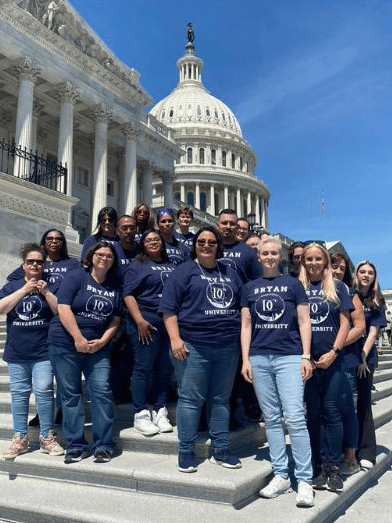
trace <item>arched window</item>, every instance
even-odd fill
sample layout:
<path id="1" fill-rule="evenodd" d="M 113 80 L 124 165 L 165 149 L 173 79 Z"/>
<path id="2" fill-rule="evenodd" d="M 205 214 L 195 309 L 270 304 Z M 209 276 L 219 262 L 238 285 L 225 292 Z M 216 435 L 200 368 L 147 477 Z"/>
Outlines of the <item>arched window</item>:
<path id="1" fill-rule="evenodd" d="M 205 162 L 204 148 L 200 148 L 199 153 L 199 162 L 200 164 L 204 164 Z"/>
<path id="2" fill-rule="evenodd" d="M 211 163 L 212 165 L 216 165 L 216 151 L 215 149 L 211 149 Z"/>
<path id="3" fill-rule="evenodd" d="M 244 169 L 243 168 L 243 159 L 241 155 L 240 160 L 240 170 Z"/>
<path id="4" fill-rule="evenodd" d="M 231 158 L 231 166 L 234 170 L 235 166 L 236 157 L 234 153 L 232 153 Z"/>
<path id="5" fill-rule="evenodd" d="M 210 111 L 208 105 L 206 108 L 206 116 L 209 117 L 210 117 Z"/>
<path id="6" fill-rule="evenodd" d="M 170 109 L 169 117 L 173 117 L 174 113 L 173 108 Z"/>
<path id="7" fill-rule="evenodd" d="M 222 151 L 222 166 L 226 166 L 226 151 Z"/>
<path id="8" fill-rule="evenodd" d="M 218 193 L 214 193 L 214 201 L 215 211 L 215 215 L 218 215 L 219 213 L 220 206 L 219 203 L 219 195 Z"/>
<path id="9" fill-rule="evenodd" d="M 193 163 L 193 152 L 191 147 L 190 146 L 187 150 L 187 163 L 189 164 Z"/>
<path id="10" fill-rule="evenodd" d="M 200 210 L 204 211 L 205 212 L 207 208 L 207 196 L 205 192 L 201 192 L 200 195 Z"/>
<path id="11" fill-rule="evenodd" d="M 191 191 L 189 191 L 187 195 L 187 204 L 190 205 L 194 206 L 194 193 Z"/>
<path id="12" fill-rule="evenodd" d="M 180 192 L 175 192 L 174 195 L 174 199 L 180 201 L 181 197 L 181 196 Z"/>

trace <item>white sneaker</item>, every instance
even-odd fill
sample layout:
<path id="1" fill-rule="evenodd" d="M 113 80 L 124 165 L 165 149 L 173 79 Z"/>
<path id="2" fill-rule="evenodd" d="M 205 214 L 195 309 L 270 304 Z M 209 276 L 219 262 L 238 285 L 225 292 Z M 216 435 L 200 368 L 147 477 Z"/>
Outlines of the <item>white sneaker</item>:
<path id="1" fill-rule="evenodd" d="M 173 432 L 173 428 L 168 418 L 168 412 L 165 406 L 158 410 L 158 413 L 155 411 L 152 412 L 152 420 L 153 422 L 158 428 L 161 433 Z"/>
<path id="2" fill-rule="evenodd" d="M 275 475 L 268 485 L 262 489 L 259 493 L 260 497 L 271 499 L 283 494 L 287 493 L 292 492 L 290 480 L 278 475 Z"/>
<path id="3" fill-rule="evenodd" d="M 374 467 L 373 463 L 370 460 L 362 459 L 360 461 L 360 467 L 363 469 L 368 470 Z"/>
<path id="4" fill-rule="evenodd" d="M 296 507 L 312 507 L 314 504 L 314 492 L 312 486 L 308 483 L 304 481 L 298 482 L 298 488 L 296 500 Z"/>
<path id="5" fill-rule="evenodd" d="M 146 436 L 150 436 L 159 433 L 159 429 L 151 420 L 150 412 L 146 409 L 138 413 L 135 413 L 134 418 L 134 428 Z"/>

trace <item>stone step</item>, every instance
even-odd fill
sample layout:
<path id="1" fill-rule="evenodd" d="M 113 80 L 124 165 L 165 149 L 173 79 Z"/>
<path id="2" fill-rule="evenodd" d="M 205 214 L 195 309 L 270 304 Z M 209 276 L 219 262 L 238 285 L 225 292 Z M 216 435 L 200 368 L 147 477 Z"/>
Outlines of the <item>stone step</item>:
<path id="1" fill-rule="evenodd" d="M 392 379 L 392 368 L 386 368 L 388 369 L 376 370 L 374 373 L 373 378 L 373 382 L 375 385 L 380 382 Z"/>
<path id="2" fill-rule="evenodd" d="M 228 523 L 280 523 L 287 521 L 294 523 L 331 523 L 348 506 L 353 503 L 368 486 L 375 483 L 377 479 L 392 463 L 392 421 L 377 430 L 378 453 L 376 466 L 368 472 L 362 471 L 346 479 L 343 491 L 338 495 L 327 490 L 315 492 L 315 506 L 305 510 L 295 508 L 295 492 L 270 500 L 248 495 L 244 502 L 235 504 L 223 501 L 217 502 L 213 499 L 196 500 L 191 496 L 195 491 L 207 493 L 216 486 L 224 496 L 229 485 L 237 485 L 248 467 L 253 468 L 252 456 L 243 458 L 244 469 L 232 471 L 203 462 L 196 474 L 182 474 L 176 471 L 174 462 L 165 462 L 166 456 L 160 456 L 155 468 L 147 456 L 139 471 L 138 466 L 140 456 L 133 455 L 115 458 L 108 464 L 93 464 L 90 458 L 80 463 L 66 466 L 57 462 L 62 458 L 44 456 L 35 451 L 15 459 L 13 471 L 10 463 L 0 472 L 2 492 L 0 500 L 0 519 L 10 522 L 31 523 L 130 523 L 170 523 L 186 519 L 187 523 L 199 523 L 203 521 L 214 521 Z M 172 489 L 169 494 L 153 495 L 149 489 L 150 473 L 162 471 L 159 479 L 169 478 Z M 41 467 L 50 474 L 47 478 L 17 469 L 19 463 L 34 459 L 39 472 Z M 261 452 L 262 461 L 253 460 L 264 473 L 269 469 Z M 69 474 L 69 480 L 55 479 L 56 473 L 51 469 L 60 470 L 59 475 Z M 105 479 L 108 485 L 102 486 L 96 481 L 97 477 Z M 116 475 L 120 475 L 126 483 L 118 485 Z M 180 496 L 186 489 L 190 498 Z M 129 461 L 130 471 L 121 459 Z M 229 494 L 225 497 L 233 500 L 236 496 Z M 73 470 L 68 473 L 63 468 Z M 109 483 L 114 478 L 114 485 Z"/>

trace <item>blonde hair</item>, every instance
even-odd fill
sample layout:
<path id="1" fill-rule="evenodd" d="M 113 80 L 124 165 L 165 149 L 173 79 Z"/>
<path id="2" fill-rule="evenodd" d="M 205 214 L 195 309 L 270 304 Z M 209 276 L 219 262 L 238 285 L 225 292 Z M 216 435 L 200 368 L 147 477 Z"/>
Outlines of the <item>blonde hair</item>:
<path id="1" fill-rule="evenodd" d="M 282 244 L 279 238 L 275 236 L 268 236 L 267 238 L 261 239 L 257 247 L 259 253 L 262 246 L 263 246 L 268 243 L 275 243 L 278 247 L 281 254 L 282 248 Z"/>
<path id="2" fill-rule="evenodd" d="M 305 247 L 301 256 L 301 266 L 298 279 L 300 280 L 306 290 L 309 290 L 310 282 L 304 263 L 306 255 L 309 249 L 314 248 L 318 248 L 321 252 L 323 256 L 325 265 L 321 281 L 323 294 L 326 300 L 331 302 L 338 306 L 340 305 L 340 300 L 336 291 L 336 282 L 333 277 L 331 267 L 329 256 L 327 250 L 321 245 L 317 243 L 311 243 Z"/>

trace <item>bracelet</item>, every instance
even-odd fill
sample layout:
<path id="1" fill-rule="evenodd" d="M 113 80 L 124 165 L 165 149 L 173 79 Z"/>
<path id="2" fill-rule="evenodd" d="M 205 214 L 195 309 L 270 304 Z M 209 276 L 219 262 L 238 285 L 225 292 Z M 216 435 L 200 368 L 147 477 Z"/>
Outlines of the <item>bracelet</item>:
<path id="1" fill-rule="evenodd" d="M 311 355 L 303 355 L 302 354 L 301 359 L 305 359 L 309 361 L 311 360 Z"/>
<path id="2" fill-rule="evenodd" d="M 337 355 L 341 352 L 341 348 L 334 346 L 330 349 L 335 352 L 336 356 Z"/>

